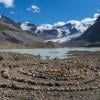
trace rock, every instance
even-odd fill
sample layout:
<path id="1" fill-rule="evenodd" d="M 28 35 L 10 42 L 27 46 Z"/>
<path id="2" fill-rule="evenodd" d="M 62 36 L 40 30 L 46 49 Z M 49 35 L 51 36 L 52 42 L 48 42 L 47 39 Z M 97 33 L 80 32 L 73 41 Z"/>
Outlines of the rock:
<path id="1" fill-rule="evenodd" d="M 9 77 L 9 75 L 7 71 L 3 70 L 1 72 L 1 76 L 6 79 L 10 78 Z"/>

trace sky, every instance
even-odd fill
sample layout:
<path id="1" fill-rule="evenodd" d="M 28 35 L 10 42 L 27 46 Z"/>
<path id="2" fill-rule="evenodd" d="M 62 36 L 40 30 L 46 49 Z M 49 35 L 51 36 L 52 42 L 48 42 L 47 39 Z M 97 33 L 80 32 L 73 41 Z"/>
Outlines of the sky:
<path id="1" fill-rule="evenodd" d="M 13 19 L 17 21 L 23 22 L 27 21 L 32 23 L 39 24 L 47 23 L 52 24 L 58 22 L 66 22 L 66 21 L 74 19 L 75 20 L 80 20 L 84 18 L 91 17 L 96 13 L 100 13 L 100 0 L 0 0 L 0 13 Z"/>

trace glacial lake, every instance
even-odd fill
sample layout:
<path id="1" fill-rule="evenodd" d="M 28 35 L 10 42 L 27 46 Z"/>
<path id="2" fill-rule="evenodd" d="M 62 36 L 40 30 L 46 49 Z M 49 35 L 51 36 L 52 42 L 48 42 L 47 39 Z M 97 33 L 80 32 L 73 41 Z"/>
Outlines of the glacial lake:
<path id="1" fill-rule="evenodd" d="M 16 49 L 2 50 L 0 51 L 10 52 L 14 52 L 18 53 L 27 54 L 35 55 L 35 56 L 39 55 L 43 58 L 45 58 L 49 56 L 51 58 L 49 59 L 57 58 L 61 59 L 69 57 L 67 56 L 71 54 L 68 53 L 71 51 L 100 51 L 100 47 L 97 48 L 57 48 L 49 49 L 51 48 L 47 49 L 43 49 L 45 48 L 41 49 L 40 48 L 38 49 L 39 48 L 35 49 Z"/>

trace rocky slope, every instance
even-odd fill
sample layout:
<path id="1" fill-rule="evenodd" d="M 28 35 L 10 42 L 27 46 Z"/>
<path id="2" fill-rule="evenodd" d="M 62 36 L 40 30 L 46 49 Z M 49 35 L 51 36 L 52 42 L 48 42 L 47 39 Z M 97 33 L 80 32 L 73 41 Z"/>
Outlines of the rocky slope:
<path id="1" fill-rule="evenodd" d="M 33 33 L 35 32 L 31 32 L 27 31 L 21 29 L 20 24 L 21 23 L 18 23 L 2 15 L 0 17 L 0 48 L 21 48 L 26 47 L 24 48 L 28 47 L 26 48 L 30 47 L 28 48 L 37 47 L 43 47 L 41 46 L 46 47 L 54 47 L 52 46 L 56 47 L 55 43 L 49 43 L 51 42 L 46 43 L 42 42 L 44 40 L 39 36 L 35 36 L 37 35 Z M 34 25 L 30 24 L 28 24 L 32 26 Z M 32 27 L 32 31 L 34 30 Z"/>

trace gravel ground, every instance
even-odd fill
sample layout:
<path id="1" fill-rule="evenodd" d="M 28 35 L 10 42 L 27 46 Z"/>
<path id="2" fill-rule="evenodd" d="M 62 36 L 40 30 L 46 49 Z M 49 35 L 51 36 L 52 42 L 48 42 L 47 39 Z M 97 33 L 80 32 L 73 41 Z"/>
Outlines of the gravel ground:
<path id="1" fill-rule="evenodd" d="M 71 52 L 73 55 L 71 57 L 64 59 L 53 59 L 51 60 L 47 59 L 43 60 L 38 56 L 27 55 L 15 53 L 9 53 L 1 52 L 0 55 L 0 100 L 100 100 L 100 52 Z"/>

